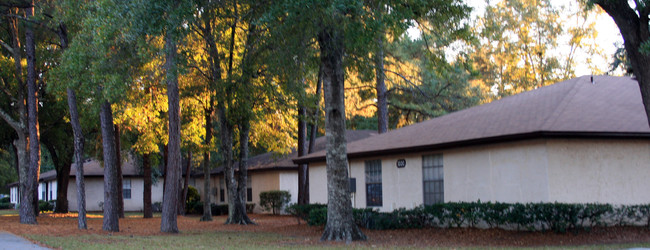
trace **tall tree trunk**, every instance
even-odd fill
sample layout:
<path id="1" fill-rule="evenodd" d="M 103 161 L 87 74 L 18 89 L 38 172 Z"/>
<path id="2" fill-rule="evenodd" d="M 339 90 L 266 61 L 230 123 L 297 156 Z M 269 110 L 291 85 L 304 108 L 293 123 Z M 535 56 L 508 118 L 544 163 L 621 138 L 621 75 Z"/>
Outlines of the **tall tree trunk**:
<path id="1" fill-rule="evenodd" d="M 246 196 L 248 172 L 247 171 L 248 150 L 249 141 L 250 123 L 248 119 L 244 119 L 240 125 L 240 145 L 239 166 L 239 170 L 237 175 L 236 192 L 233 198 L 228 199 L 234 201 L 234 208 L 233 212 L 229 213 L 229 217 L 226 222 L 226 224 L 239 224 L 243 225 L 254 224 L 247 215 L 246 206 Z"/>
<path id="2" fill-rule="evenodd" d="M 377 106 L 378 132 L 379 134 L 387 132 L 388 128 L 388 114 L 387 95 L 387 91 L 385 83 L 384 64 L 384 54 L 383 37 L 383 33 L 377 40 L 377 49 L 374 57 L 376 77 L 376 84 Z"/>
<path id="3" fill-rule="evenodd" d="M 298 114 L 298 147 L 297 149 L 298 157 L 304 156 L 306 152 L 307 129 L 307 125 L 306 121 L 307 114 L 306 109 L 303 103 L 299 103 Z M 298 204 L 308 204 L 309 202 L 307 198 L 308 191 L 307 180 L 307 164 L 299 164 L 298 169 Z"/>
<path id="4" fill-rule="evenodd" d="M 55 146 L 55 143 L 46 138 L 42 140 L 43 145 L 47 148 L 49 152 L 55 167 L 57 183 L 57 195 L 56 202 L 55 213 L 67 213 L 68 211 L 67 190 L 69 181 L 70 173 L 70 169 L 72 162 L 72 155 L 65 155 L 65 150 L 57 150 L 57 146 Z M 64 155 L 63 155 L 59 152 L 64 152 Z"/>
<path id="5" fill-rule="evenodd" d="M 177 51 L 176 43 L 172 37 L 170 30 L 165 36 L 165 49 L 166 57 L 165 68 L 167 76 L 167 87 L 169 118 L 168 135 L 169 139 L 166 172 L 165 181 L 166 183 L 164 192 L 163 207 L 161 222 L 161 232 L 178 233 L 177 218 L 177 205 L 179 201 L 179 186 L 181 174 L 180 121 L 180 109 L 179 98 L 178 79 L 176 69 L 176 57 Z"/>
<path id="6" fill-rule="evenodd" d="M 228 217 L 226 225 L 234 215 L 235 209 L 235 203 L 237 187 L 235 181 L 233 163 L 233 154 L 232 150 L 233 142 L 232 137 L 233 129 L 228 120 L 226 115 L 226 111 L 223 103 L 219 101 L 217 105 L 219 116 L 219 121 L 220 125 L 219 130 L 221 144 L 220 146 L 224 169 L 224 176 L 226 188 L 228 196 Z"/>
<path id="7" fill-rule="evenodd" d="M 346 149 L 345 124 L 344 81 L 343 59 L 344 49 L 344 42 L 343 31 L 337 27 L 329 26 L 318 33 L 318 40 L 320 47 L 320 55 L 323 68 L 323 82 L 325 97 L 326 119 L 325 118 L 327 146 L 326 159 L 327 164 L 326 169 L 327 175 L 328 203 L 327 222 L 321 240 L 349 241 L 356 240 L 365 240 L 366 236 L 361 231 L 354 222 L 349 191 L 348 163 Z"/>
<path id="8" fill-rule="evenodd" d="M 119 227 L 118 194 L 118 179 L 117 162 L 115 150 L 114 131 L 111 104 L 105 100 L 101 107 L 100 116 L 102 135 L 102 142 L 104 162 L 104 181 L 103 226 L 102 228 L 104 231 L 119 232 Z"/>
<path id="9" fill-rule="evenodd" d="M 25 104 L 25 85 L 23 80 L 22 67 L 21 47 L 19 38 L 18 23 L 18 17 L 9 18 L 9 28 L 11 33 L 12 43 L 12 55 L 14 62 L 15 70 L 14 74 L 19 88 L 16 100 L 18 100 L 16 107 L 18 115 L 18 119 L 16 119 L 0 108 L 0 117 L 8 123 L 16 132 L 17 138 L 14 142 L 18 164 L 19 186 L 20 199 L 21 204 L 19 214 L 21 224 L 36 224 L 36 217 L 34 216 L 35 208 L 32 202 L 24 202 L 34 200 L 34 187 L 30 181 L 33 180 L 29 174 L 30 170 L 30 166 L 29 162 L 30 158 L 28 141 L 29 135 L 28 128 L 27 108 Z M 11 14 L 18 16 L 18 10 L 10 10 Z"/>
<path id="10" fill-rule="evenodd" d="M 310 126 L 310 136 L 308 150 L 308 154 L 314 152 L 315 143 L 317 135 L 318 129 L 318 124 L 320 112 L 320 104 L 322 88 L 322 63 L 319 67 L 316 90 L 315 97 L 316 95 L 316 107 L 313 112 L 312 117 L 313 121 Z M 308 183 L 308 170 L 307 172 L 307 181 Z M 306 199 L 309 200 L 309 198 Z"/>
<path id="11" fill-rule="evenodd" d="M 144 184 L 143 199 L 143 218 L 153 218 L 151 190 L 152 184 L 152 172 L 150 159 L 150 155 L 151 154 L 147 153 L 143 155 L 143 180 Z"/>
<path id="12" fill-rule="evenodd" d="M 117 182 L 117 186 L 118 190 L 117 194 L 118 198 L 118 214 L 119 218 L 125 218 L 124 211 L 123 183 L 122 164 L 121 147 L 120 130 L 118 125 L 114 124 L 115 150 L 116 155 L 117 177 L 118 175 Z"/>
<path id="13" fill-rule="evenodd" d="M 612 17 L 619 29 L 624 41 L 624 46 L 630 61 L 633 70 L 639 85 L 648 123 L 650 127 L 650 54 L 641 51 L 641 47 L 650 40 L 649 18 L 650 12 L 650 6 L 644 6 L 646 1 L 635 1 L 637 5 L 641 4 L 643 6 L 637 6 L 636 10 L 638 14 L 635 11 L 628 3 L 628 1 L 617 1 L 593 0 L 597 4 Z"/>
<path id="14" fill-rule="evenodd" d="M 34 188 L 35 195 L 33 199 L 35 216 L 39 214 L 38 207 L 38 182 L 40 170 L 40 147 L 39 132 L 37 99 L 36 74 L 35 62 L 36 62 L 34 34 L 31 23 L 26 25 L 25 34 L 26 40 L 25 47 L 27 66 L 27 100 L 28 122 L 29 138 L 30 172 L 30 181 Z M 26 18 L 30 20 L 33 16 L 34 9 L 32 0 L 32 7 L 26 8 L 25 10 Z"/>
<path id="15" fill-rule="evenodd" d="M 74 137 L 74 153 L 76 172 L 77 198 L 78 204 L 78 229 L 87 229 L 86 207 L 85 194 L 84 172 L 83 165 L 84 138 L 83 137 L 82 128 L 80 124 L 79 113 L 78 111 L 75 92 L 71 88 L 67 88 L 68 97 L 67 97 L 70 114 L 71 124 Z"/>
<path id="16" fill-rule="evenodd" d="M 183 184 L 182 195 L 179 204 L 179 215 L 183 215 L 183 217 L 186 213 L 185 207 L 187 198 L 188 191 L 189 187 L 190 173 L 192 162 L 193 155 L 191 150 L 188 150 L 187 162 L 186 165 L 185 172 L 185 176 Z"/>
<path id="17" fill-rule="evenodd" d="M 200 221 L 212 221 L 211 208 L 211 195 L 210 188 L 211 190 L 210 180 L 211 182 L 210 173 L 210 147 L 212 139 L 212 121 L 211 117 L 213 100 L 211 96 L 210 101 L 210 107 L 204 110 L 205 128 L 205 143 L 207 147 L 203 154 L 203 177 L 204 181 L 203 194 L 204 197 L 203 202 L 203 214 Z"/>

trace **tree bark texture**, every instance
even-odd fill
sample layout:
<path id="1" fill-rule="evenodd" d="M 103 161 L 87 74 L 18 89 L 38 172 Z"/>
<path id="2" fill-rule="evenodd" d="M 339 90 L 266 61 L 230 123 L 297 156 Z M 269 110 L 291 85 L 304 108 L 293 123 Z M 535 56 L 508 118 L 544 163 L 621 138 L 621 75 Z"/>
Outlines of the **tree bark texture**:
<path id="1" fill-rule="evenodd" d="M 306 121 L 307 113 L 304 104 L 299 103 L 298 112 L 298 146 L 297 150 L 298 154 L 298 157 L 304 156 L 306 152 L 307 129 L 307 125 Z M 308 196 L 307 175 L 307 164 L 299 164 L 298 169 L 298 198 L 297 200 L 298 204 L 309 204 Z"/>
<path id="2" fill-rule="evenodd" d="M 228 196 L 228 218 L 225 224 L 229 224 L 235 213 L 235 202 L 237 194 L 237 187 L 234 175 L 233 158 L 233 153 L 232 149 L 233 145 L 233 138 L 232 140 L 233 129 L 228 120 L 226 115 L 226 111 L 223 103 L 219 101 L 217 105 L 219 116 L 219 125 L 220 123 L 219 131 L 221 144 L 220 146 L 224 169 L 224 176 L 226 188 Z"/>
<path id="3" fill-rule="evenodd" d="M 15 119 L 9 114 L 0 108 L 0 117 L 14 129 L 17 135 L 17 139 L 13 141 L 16 152 L 16 158 L 18 163 L 18 167 L 20 202 L 19 219 L 21 224 L 36 224 L 36 218 L 34 214 L 35 209 L 32 203 L 23 201 L 32 201 L 34 193 L 33 186 L 28 183 L 31 178 L 29 174 L 30 170 L 29 157 L 30 157 L 28 139 L 29 139 L 27 109 L 25 99 L 25 85 L 23 80 L 22 65 L 21 47 L 19 38 L 18 23 L 17 17 L 9 18 L 8 28 L 10 29 L 12 41 L 12 55 L 14 62 L 15 70 L 14 74 L 19 88 L 16 98 L 17 102 L 16 109 L 19 118 Z M 10 12 L 18 16 L 18 10 Z"/>
<path id="4" fill-rule="evenodd" d="M 637 6 L 638 15 L 630 6 L 627 1 L 623 1 L 595 0 L 594 2 L 612 17 L 619 29 L 624 41 L 624 45 L 632 67 L 640 88 L 642 99 L 650 127 L 650 55 L 640 50 L 641 46 L 650 39 L 649 20 L 650 6 Z M 642 1 L 634 1 L 638 3 Z"/>
<path id="5" fill-rule="evenodd" d="M 118 181 L 118 176 L 116 159 L 113 120 L 111 106 L 109 102 L 105 100 L 101 107 L 100 116 L 102 135 L 102 140 L 104 167 L 104 183 L 103 226 L 102 228 L 104 231 L 119 232 L 118 194 L 118 189 L 117 185 Z"/>
<path id="6" fill-rule="evenodd" d="M 150 158 L 150 154 L 148 153 L 143 155 L 143 180 L 144 184 L 143 197 L 143 218 L 153 218 L 152 203 L 152 195 L 151 191 L 152 183 L 152 172 Z"/>
<path id="7" fill-rule="evenodd" d="M 118 193 L 117 191 L 118 201 L 118 214 L 119 218 L 125 218 L 124 211 L 123 183 L 122 164 L 121 147 L 120 130 L 118 125 L 114 124 L 115 150 L 116 157 L 117 183 Z"/>
<path id="8" fill-rule="evenodd" d="M 189 187 L 190 173 L 192 162 L 193 155 L 191 150 L 188 150 L 187 162 L 186 165 L 185 172 L 185 176 L 183 184 L 182 196 L 179 202 L 179 215 L 183 215 L 183 217 L 186 213 L 185 208 L 188 192 Z"/>
<path id="9" fill-rule="evenodd" d="M 57 183 L 56 205 L 53 213 L 67 213 L 68 211 L 67 191 L 69 180 L 70 172 L 70 168 L 72 163 L 72 159 L 73 155 L 66 155 L 67 150 L 59 148 L 62 147 L 67 147 L 67 145 L 61 145 L 61 143 L 56 143 L 47 138 L 41 140 L 43 145 L 47 148 L 49 152 L 55 167 Z"/>
<path id="10" fill-rule="evenodd" d="M 34 189 L 35 196 L 33 197 L 34 211 L 36 217 L 39 213 L 38 208 L 38 182 L 40 170 L 40 144 L 39 135 L 37 98 L 36 75 L 36 70 L 35 66 L 36 60 L 34 34 L 31 23 L 27 23 L 25 31 L 26 42 L 25 47 L 27 66 L 27 103 L 28 119 L 30 168 L 29 172 L 30 178 L 29 180 Z M 25 9 L 26 18 L 30 20 L 33 16 L 34 7 L 33 6 Z"/>
<path id="11" fill-rule="evenodd" d="M 236 192 L 233 198 L 228 200 L 234 200 L 233 212 L 229 212 L 229 217 L 226 222 L 226 224 L 239 224 L 243 225 L 254 224 L 247 215 L 246 210 L 246 193 L 247 187 L 246 187 L 248 175 L 247 168 L 249 138 L 250 126 L 250 122 L 247 118 L 243 120 L 240 125 L 240 150 L 238 171 L 236 185 Z"/>
<path id="12" fill-rule="evenodd" d="M 388 129 L 388 112 L 387 95 L 387 91 L 385 83 L 384 64 L 384 53 L 383 38 L 380 36 L 377 40 L 377 49 L 374 58 L 375 63 L 376 81 L 377 108 L 378 128 L 378 134 L 386 133 Z"/>
<path id="13" fill-rule="evenodd" d="M 203 175 L 204 183 L 203 192 L 204 196 L 203 203 L 203 214 L 200 221 L 212 221 L 211 208 L 211 188 L 210 181 L 211 183 L 210 172 L 210 154 L 209 145 L 211 145 L 212 137 L 212 121 L 211 117 L 212 111 L 212 106 L 213 102 L 211 97 L 210 103 L 210 107 L 204 110 L 205 128 L 205 139 L 204 143 L 209 148 L 203 152 Z"/>
<path id="14" fill-rule="evenodd" d="M 322 65 L 320 65 L 319 68 L 317 83 L 316 90 L 316 107 L 312 115 L 313 122 L 309 125 L 311 126 L 310 131 L 310 136 L 308 150 L 308 154 L 313 153 L 318 130 L 318 124 L 320 112 L 320 103 L 322 92 Z M 308 170 L 307 172 L 307 181 L 308 183 Z M 309 198 L 306 199 L 309 200 Z"/>
<path id="15" fill-rule="evenodd" d="M 344 81 L 344 70 L 343 66 L 344 44 L 343 31 L 337 27 L 329 26 L 320 31 L 318 35 L 321 61 L 323 69 L 323 81 L 325 101 L 326 117 L 325 121 L 327 145 L 326 154 L 326 164 L 328 200 L 327 222 L 321 240 L 326 241 L 342 241 L 365 240 L 366 236 L 361 231 L 354 222 L 352 211 L 352 206 L 349 191 L 348 165 L 346 149 L 345 124 Z"/>
<path id="16" fill-rule="evenodd" d="M 168 135 L 169 139 L 166 171 L 163 204 L 163 208 L 161 222 L 161 232 L 178 233 L 177 217 L 180 189 L 181 166 L 180 111 L 178 79 L 176 69 L 176 60 L 177 50 L 176 43 L 168 32 L 165 37 L 165 45 L 166 57 L 165 68 L 167 77 L 168 112 L 169 116 Z"/>
<path id="17" fill-rule="evenodd" d="M 77 106 L 75 91 L 70 88 L 67 88 L 67 97 L 70 114 L 70 123 L 72 127 L 74 139 L 74 156 L 76 171 L 75 181 L 77 186 L 78 216 L 78 229 L 87 229 L 86 207 L 84 173 L 83 165 L 84 161 L 83 157 L 84 145 L 84 139 Z"/>

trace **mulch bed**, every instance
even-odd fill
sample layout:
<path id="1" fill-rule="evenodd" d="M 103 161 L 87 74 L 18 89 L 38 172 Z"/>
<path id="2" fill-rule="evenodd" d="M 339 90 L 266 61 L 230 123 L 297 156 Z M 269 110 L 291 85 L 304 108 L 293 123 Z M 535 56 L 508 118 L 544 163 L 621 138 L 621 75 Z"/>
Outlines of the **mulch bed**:
<path id="1" fill-rule="evenodd" d="M 355 245 L 386 247 L 396 246 L 429 247 L 435 246 L 448 247 L 481 246 L 554 246 L 593 245 L 650 242 L 650 230 L 644 227 L 611 227 L 609 228 L 594 228 L 588 232 L 581 231 L 576 234 L 570 232 L 563 234 L 551 232 L 520 232 L 495 229 L 477 229 L 463 228 L 441 229 L 437 228 L 390 230 L 363 230 L 370 240 L 364 242 L 354 242 Z M 37 218 L 39 225 L 26 225 L 20 224 L 17 215 L 7 216 L 0 216 L 0 231 L 5 231 L 20 235 L 36 234 L 40 235 L 61 236 L 92 234 L 106 234 L 132 236 L 166 235 L 160 232 L 160 218 L 145 219 L 139 218 L 130 218 L 120 219 L 120 232 L 110 233 L 102 231 L 102 219 L 98 215 L 88 219 L 88 230 L 78 230 L 76 214 L 69 214 L 42 214 Z M 237 231 L 275 233 L 288 236 L 290 240 L 285 244 L 294 245 L 319 245 L 342 244 L 320 242 L 319 238 L 323 231 L 323 227 L 307 226 L 304 221 L 299 224 L 296 218 L 289 216 L 278 216 L 254 214 L 249 216 L 258 224 L 254 226 L 224 225 L 225 216 L 217 216 L 213 222 L 199 222 L 199 216 L 178 216 L 178 226 L 181 233 L 197 233 L 226 231 L 230 232 Z"/>

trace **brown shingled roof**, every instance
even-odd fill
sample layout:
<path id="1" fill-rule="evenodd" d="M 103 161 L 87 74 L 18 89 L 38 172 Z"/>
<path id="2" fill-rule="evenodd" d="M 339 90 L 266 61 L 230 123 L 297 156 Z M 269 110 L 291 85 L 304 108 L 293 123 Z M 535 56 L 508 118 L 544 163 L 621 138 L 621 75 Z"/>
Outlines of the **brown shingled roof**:
<path id="1" fill-rule="evenodd" d="M 89 160 L 85 161 L 83 165 L 84 169 L 84 177 L 104 177 L 104 170 L 102 162 L 94 159 Z M 123 161 L 122 166 L 122 176 L 143 176 L 136 168 L 132 159 L 128 161 Z M 40 174 L 39 179 L 41 181 L 47 181 L 56 179 L 56 170 L 51 170 Z M 76 176 L 76 166 L 74 163 L 71 167 L 70 174 L 71 178 Z"/>
<path id="2" fill-rule="evenodd" d="M 594 76 L 594 83 L 591 82 L 591 76 L 583 76 L 505 98 L 486 104 L 466 109 L 365 139 L 348 143 L 348 158 L 431 150 L 436 150 L 453 147 L 541 137 L 617 137 L 650 138 L 650 131 L 641 98 L 638 83 L 630 77 Z M 294 162 L 303 163 L 325 160 L 325 150 L 295 159 Z"/>
<path id="3" fill-rule="evenodd" d="M 279 155 L 275 153 L 271 152 L 266 153 L 255 156 L 248 159 L 248 171 L 260 171 L 276 169 L 286 169 L 297 170 L 298 166 L 297 164 L 293 163 L 292 159 L 297 157 L 297 152 L 294 148 L 291 153 L 283 155 Z M 377 134 L 377 132 L 373 130 L 348 130 L 346 133 L 346 137 L 348 141 L 355 141 L 369 137 Z M 326 143 L 326 138 L 323 136 L 315 139 L 314 151 L 320 151 L 325 149 Z M 223 167 L 219 167 L 212 170 L 211 173 L 215 174 L 223 172 Z M 196 170 L 195 175 L 203 175 L 202 171 Z M 235 165 L 236 168 L 237 163 Z"/>

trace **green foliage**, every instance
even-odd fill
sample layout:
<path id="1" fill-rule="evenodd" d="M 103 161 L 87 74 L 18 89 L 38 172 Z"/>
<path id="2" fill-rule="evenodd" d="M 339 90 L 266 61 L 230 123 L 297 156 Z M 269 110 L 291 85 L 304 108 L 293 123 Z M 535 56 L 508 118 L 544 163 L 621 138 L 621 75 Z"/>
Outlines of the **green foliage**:
<path id="1" fill-rule="evenodd" d="M 276 190 L 271 191 L 260 192 L 260 206 L 266 210 L 271 211 L 275 214 L 277 214 L 288 204 L 291 199 L 291 195 L 288 191 Z"/>
<path id="2" fill-rule="evenodd" d="M 47 201 L 39 200 L 39 211 L 43 212 L 48 211 L 53 211 L 54 209 L 55 203 L 56 205 L 56 200 Z"/>
<path id="3" fill-rule="evenodd" d="M 381 230 L 392 229 L 434 227 L 476 227 L 499 228 L 532 231 L 553 231 L 559 233 L 565 233 L 569 231 L 576 233 L 581 230 L 587 231 L 596 226 L 611 226 L 640 225 L 650 226 L 649 222 L 650 214 L 650 204 L 638 205 L 624 205 L 616 207 L 609 204 L 595 204 L 591 203 L 583 204 L 551 203 L 485 203 L 479 202 L 468 202 L 446 203 L 417 207 L 413 209 L 399 209 L 389 213 L 380 212 L 370 209 L 353 209 L 354 220 L 358 225 L 369 229 L 377 229 Z M 308 211 L 308 225 L 324 225 L 327 220 L 327 206 L 316 204 L 311 206 L 291 206 L 289 210 L 296 216 L 304 217 L 304 211 Z"/>
<path id="4" fill-rule="evenodd" d="M 6 150 L 2 147 L 0 147 L 0 193 L 7 194 L 9 193 L 9 188 L 6 186 L 9 184 L 18 181 L 18 175 L 16 172 L 15 161 L 13 153 L 9 153 L 14 150 L 8 144 L 7 149 L 8 147 L 12 151 Z"/>
<path id="5" fill-rule="evenodd" d="M 186 206 L 186 212 L 189 214 L 195 214 L 200 213 L 196 210 L 200 209 L 201 214 L 203 210 L 202 206 L 202 202 L 200 200 L 200 195 L 197 189 L 189 184 L 187 194 L 185 202 Z"/>
<path id="6" fill-rule="evenodd" d="M 325 208 L 328 206 L 325 204 L 292 204 L 286 208 L 286 212 L 300 219 L 307 221 L 309 220 L 309 215 L 311 211 L 315 209 Z"/>
<path id="7" fill-rule="evenodd" d="M 14 204 L 6 202 L 0 202 L 0 209 L 12 209 L 14 208 Z"/>

